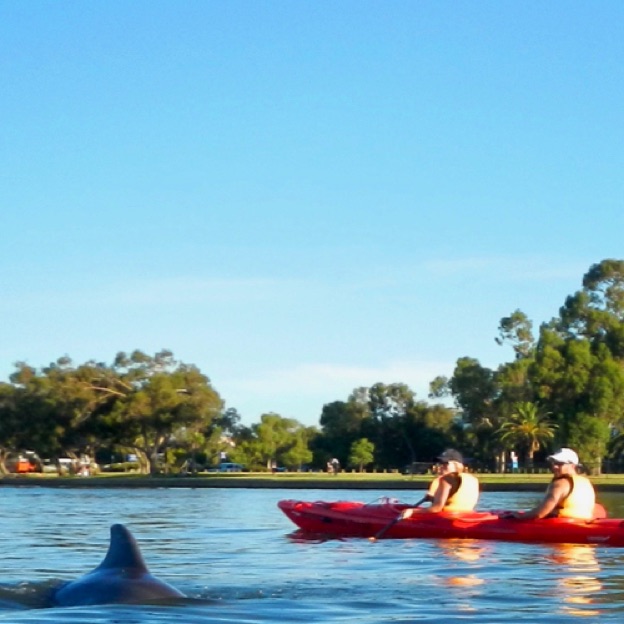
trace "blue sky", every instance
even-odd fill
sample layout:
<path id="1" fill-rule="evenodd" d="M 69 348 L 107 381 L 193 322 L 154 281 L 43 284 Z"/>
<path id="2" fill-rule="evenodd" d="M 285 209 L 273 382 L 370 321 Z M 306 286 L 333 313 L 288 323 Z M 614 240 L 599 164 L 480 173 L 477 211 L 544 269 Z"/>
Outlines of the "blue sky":
<path id="1" fill-rule="evenodd" d="M 566 296 L 578 290 L 589 266 L 606 258 L 624 258 L 624 37 L 623 2 L 273 1 L 109 0 L 105 2 L 0 0 L 0 284 L 0 371 L 6 380 L 17 360 L 39 367 L 68 354 L 77 364 L 92 359 L 111 362 L 118 351 L 171 349 L 180 361 L 196 364 L 248 425 L 269 411 L 316 425 L 324 403 L 346 399 L 354 388 L 380 383 L 405 382 L 424 400 L 433 377 L 451 374 L 457 357 L 471 356 L 492 367 L 512 358 L 511 349 L 494 344 L 499 320 L 519 307 L 538 325 L 556 315 Z"/>

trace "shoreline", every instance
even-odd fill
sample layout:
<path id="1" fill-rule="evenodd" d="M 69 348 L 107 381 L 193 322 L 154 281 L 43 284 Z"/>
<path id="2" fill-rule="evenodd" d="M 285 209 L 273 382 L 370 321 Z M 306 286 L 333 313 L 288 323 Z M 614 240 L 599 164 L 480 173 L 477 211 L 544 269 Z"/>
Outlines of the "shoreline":
<path id="1" fill-rule="evenodd" d="M 0 487 L 32 487 L 89 489 L 94 488 L 117 489 L 203 488 L 264 489 L 296 489 L 307 490 L 311 489 L 330 490 L 424 490 L 428 487 L 429 479 L 410 480 L 398 478 L 376 479 L 322 479 L 289 477 L 281 478 L 256 476 L 252 477 L 241 476 L 231 477 L 177 476 L 163 477 L 141 476 L 107 477 L 61 477 L 5 476 L 0 479 Z M 530 491 L 544 492 L 548 480 L 517 480 L 512 482 L 490 481 L 486 478 L 481 478 L 481 492 Z M 624 492 L 624 483 L 595 483 L 596 492 Z"/>

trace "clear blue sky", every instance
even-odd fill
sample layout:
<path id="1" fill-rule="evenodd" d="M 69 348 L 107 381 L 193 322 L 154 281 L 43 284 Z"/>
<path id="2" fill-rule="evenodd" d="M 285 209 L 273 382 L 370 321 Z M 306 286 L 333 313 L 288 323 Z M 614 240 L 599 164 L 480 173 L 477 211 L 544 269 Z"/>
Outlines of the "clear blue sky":
<path id="1" fill-rule="evenodd" d="M 324 403 L 346 399 L 353 388 L 380 383 L 405 382 L 424 400 L 433 377 L 451 374 L 457 357 L 471 356 L 492 367 L 512 358 L 511 349 L 494 344 L 499 320 L 519 307 L 538 325 L 556 315 L 566 296 L 578 290 L 588 266 L 605 258 L 624 258 L 624 3 L 617 1 L 333 1 L 49 0 L 0 0 L 0 366 L 5 380 L 19 359 L 39 368 L 67 354 L 78 364 L 91 359 L 110 363 L 118 351 L 171 349 L 180 361 L 196 364 L 248 425 L 269 411 L 316 425 Z"/>

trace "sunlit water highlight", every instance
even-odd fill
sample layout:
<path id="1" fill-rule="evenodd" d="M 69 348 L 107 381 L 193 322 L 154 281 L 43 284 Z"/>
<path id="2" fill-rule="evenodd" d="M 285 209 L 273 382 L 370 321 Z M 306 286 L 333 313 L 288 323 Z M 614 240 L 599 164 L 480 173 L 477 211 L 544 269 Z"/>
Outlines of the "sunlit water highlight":
<path id="1" fill-rule="evenodd" d="M 294 534 L 295 528 L 275 505 L 282 498 L 373 501 L 385 495 L 405 501 L 417 500 L 419 493 L 383 491 L 218 489 L 88 490 L 1 487 L 3 512 L 0 516 L 0 622 L 20 622 L 92 624 L 108 622 L 135 624 L 170 622 L 187 623 L 303 623 L 358 622 L 366 624 L 424 622 L 579 622 L 622 622 L 624 618 L 624 549 L 587 546 L 554 546 L 456 540 L 381 540 L 375 543 L 362 539 L 301 541 Z M 36 608 L 38 595 L 58 581 L 77 578 L 100 563 L 108 546 L 110 524 L 124 522 L 136 537 L 152 574 L 183 590 L 190 600 L 175 606 L 109 606 L 70 608 Z M 527 508 L 540 496 L 532 493 L 483 493 L 480 509 Z M 624 517 L 624 494 L 610 494 L 601 497 L 611 516 Z"/>

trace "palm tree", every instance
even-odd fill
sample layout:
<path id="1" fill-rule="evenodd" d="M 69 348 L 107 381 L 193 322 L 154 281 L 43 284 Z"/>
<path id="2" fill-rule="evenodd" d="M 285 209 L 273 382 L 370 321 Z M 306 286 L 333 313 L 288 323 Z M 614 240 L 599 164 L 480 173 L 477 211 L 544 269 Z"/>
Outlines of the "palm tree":
<path id="1" fill-rule="evenodd" d="M 514 410 L 507 421 L 501 425 L 497 432 L 501 441 L 508 444 L 510 449 L 516 446 L 525 450 L 528 464 L 532 467 L 534 455 L 544 443 L 553 439 L 557 425 L 550 420 L 547 414 L 542 414 L 537 404 L 530 402 L 519 402 L 514 404 Z"/>

